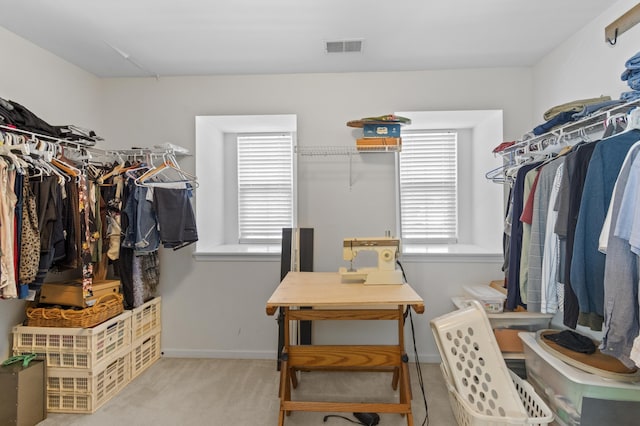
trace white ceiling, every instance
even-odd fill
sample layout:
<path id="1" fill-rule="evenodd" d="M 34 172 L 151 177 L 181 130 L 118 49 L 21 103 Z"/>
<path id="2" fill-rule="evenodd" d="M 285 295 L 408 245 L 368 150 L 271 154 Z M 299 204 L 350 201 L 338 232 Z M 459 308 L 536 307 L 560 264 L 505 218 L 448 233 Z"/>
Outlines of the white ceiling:
<path id="1" fill-rule="evenodd" d="M 532 66 L 555 47 L 611 6 L 611 0 L 392 0 L 387 2 L 366 0 L 0 0 L 0 26 L 100 77 L 336 72 L 388 71 L 490 67 Z M 362 53 L 325 53 L 324 42 L 345 39 L 364 40 Z"/>

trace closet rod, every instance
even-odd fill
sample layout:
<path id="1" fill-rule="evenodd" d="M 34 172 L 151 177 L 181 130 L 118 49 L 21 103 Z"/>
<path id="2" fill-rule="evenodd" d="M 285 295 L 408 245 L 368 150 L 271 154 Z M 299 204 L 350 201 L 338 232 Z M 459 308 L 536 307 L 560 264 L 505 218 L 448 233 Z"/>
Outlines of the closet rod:
<path id="1" fill-rule="evenodd" d="M 632 107 L 640 106 L 640 100 L 634 100 L 611 108 L 592 115 L 588 116 L 577 121 L 571 122 L 557 128 L 541 135 L 536 136 L 532 138 L 520 141 L 506 148 L 498 154 L 503 157 L 508 156 L 520 149 L 532 146 L 548 138 L 559 138 L 579 131 L 584 128 L 597 124 L 600 120 L 607 120 L 614 115 L 618 113 L 626 113 Z"/>
<path id="2" fill-rule="evenodd" d="M 4 129 L 10 132 L 17 132 L 30 135 L 36 138 L 42 138 L 52 142 L 67 146 L 71 146 L 79 151 L 86 150 L 94 153 L 97 155 L 115 155 L 134 156 L 155 155 L 160 156 L 168 154 L 179 155 L 174 149 L 168 148 L 160 148 L 156 150 L 148 148 L 122 149 L 123 150 L 107 150 L 86 145 L 82 143 L 54 137 L 5 125 L 0 125 L 0 129 Z"/>
<path id="3" fill-rule="evenodd" d="M 14 127 L 4 125 L 0 125 L 0 128 L 6 130 L 10 132 L 17 132 L 26 134 L 30 135 L 35 138 L 42 138 L 47 139 L 51 142 L 59 143 L 66 146 L 68 145 L 72 145 L 79 150 L 89 148 L 87 145 L 81 143 L 63 139 L 58 138 L 51 136 L 29 131 Z"/>

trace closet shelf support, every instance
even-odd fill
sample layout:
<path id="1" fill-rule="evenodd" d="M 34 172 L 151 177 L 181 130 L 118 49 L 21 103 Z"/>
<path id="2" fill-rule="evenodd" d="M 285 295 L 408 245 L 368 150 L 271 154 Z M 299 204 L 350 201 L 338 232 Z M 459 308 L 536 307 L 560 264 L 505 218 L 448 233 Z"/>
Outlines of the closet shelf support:
<path id="1" fill-rule="evenodd" d="M 605 41 L 611 45 L 615 45 L 619 36 L 639 23 L 640 23 L 640 3 L 639 3 L 606 27 L 605 28 Z"/>

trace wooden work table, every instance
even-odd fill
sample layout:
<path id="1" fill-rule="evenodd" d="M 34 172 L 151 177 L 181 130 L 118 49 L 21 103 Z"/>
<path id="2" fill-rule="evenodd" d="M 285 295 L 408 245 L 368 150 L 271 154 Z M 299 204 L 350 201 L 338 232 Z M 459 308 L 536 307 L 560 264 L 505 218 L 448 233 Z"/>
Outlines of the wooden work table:
<path id="1" fill-rule="evenodd" d="M 284 348 L 281 355 L 280 400 L 279 426 L 283 426 L 285 417 L 294 411 L 399 413 L 406 416 L 408 426 L 414 425 L 411 409 L 411 392 L 407 356 L 404 349 L 404 307 L 411 306 L 416 313 L 424 313 L 424 301 L 408 284 L 396 285 L 366 285 L 358 283 L 343 283 L 339 273 L 323 272 L 289 272 L 268 300 L 266 307 L 267 315 L 273 315 L 279 307 L 284 311 Z M 302 370 L 393 371 L 392 387 L 399 390 L 399 402 L 383 403 L 321 402 L 291 400 L 291 391 L 298 386 L 297 372 Z M 391 345 L 295 345 L 290 341 L 289 322 L 300 320 L 392 320 L 398 323 L 398 343 Z M 310 307 L 316 309 L 296 309 L 301 307 Z"/>

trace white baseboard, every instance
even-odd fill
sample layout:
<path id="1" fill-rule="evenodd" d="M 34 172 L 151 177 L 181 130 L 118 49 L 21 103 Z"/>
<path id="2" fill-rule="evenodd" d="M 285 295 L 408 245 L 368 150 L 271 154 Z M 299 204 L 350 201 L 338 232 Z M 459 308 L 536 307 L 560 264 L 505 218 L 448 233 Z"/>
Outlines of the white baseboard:
<path id="1" fill-rule="evenodd" d="M 272 351 L 244 351 L 210 350 L 203 349 L 199 350 L 168 348 L 162 348 L 161 353 L 163 357 L 174 358 L 203 358 L 226 359 L 271 359 L 276 360 L 277 354 Z"/>

